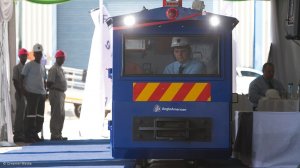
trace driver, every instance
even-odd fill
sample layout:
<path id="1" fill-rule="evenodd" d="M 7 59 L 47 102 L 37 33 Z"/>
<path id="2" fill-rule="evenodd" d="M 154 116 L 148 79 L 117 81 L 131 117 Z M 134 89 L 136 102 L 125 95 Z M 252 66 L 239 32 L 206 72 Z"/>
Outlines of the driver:
<path id="1" fill-rule="evenodd" d="M 206 70 L 205 65 L 201 62 L 193 59 L 192 52 L 191 53 L 192 50 L 187 38 L 183 37 L 173 37 L 172 40 L 171 46 L 173 50 L 173 54 L 176 59 L 176 61 L 166 66 L 163 73 L 166 74 L 202 74 L 206 72 Z"/>

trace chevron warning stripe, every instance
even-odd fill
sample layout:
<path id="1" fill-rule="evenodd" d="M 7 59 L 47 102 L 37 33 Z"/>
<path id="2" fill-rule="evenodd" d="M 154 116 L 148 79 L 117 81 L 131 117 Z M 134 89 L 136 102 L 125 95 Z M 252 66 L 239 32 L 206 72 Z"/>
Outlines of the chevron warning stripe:
<path id="1" fill-rule="evenodd" d="M 185 101 L 189 102 L 200 101 L 211 101 L 211 87 L 210 83 L 191 83 L 193 82 L 185 83 L 171 83 L 165 82 L 161 83 L 157 82 L 146 83 L 141 82 L 137 83 L 133 83 L 133 101 L 163 101 L 167 102 L 178 101 Z"/>

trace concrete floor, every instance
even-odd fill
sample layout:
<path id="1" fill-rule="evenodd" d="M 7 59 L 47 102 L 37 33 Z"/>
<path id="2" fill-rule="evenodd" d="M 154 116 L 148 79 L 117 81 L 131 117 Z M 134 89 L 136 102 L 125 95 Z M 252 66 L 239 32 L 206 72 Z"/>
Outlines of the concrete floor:
<path id="1" fill-rule="evenodd" d="M 81 125 L 80 120 L 79 118 L 75 116 L 74 109 L 74 105 L 70 103 L 65 103 L 65 111 L 66 115 L 65 116 L 65 120 L 62 134 L 64 137 L 68 137 L 68 140 L 75 140 L 94 139 L 99 139 L 99 137 L 91 137 L 89 136 L 88 138 L 83 136 L 82 135 L 80 132 L 80 127 Z M 51 107 L 48 100 L 47 102 L 46 100 L 45 109 L 44 122 L 43 129 L 43 133 L 44 139 L 50 139 L 51 134 L 50 133 L 50 120 L 51 116 L 50 111 L 51 113 Z M 101 139 L 105 139 L 109 138 L 109 131 L 106 129 L 104 129 Z M 108 118 L 109 120 L 109 115 L 106 119 L 105 117 L 105 123 L 107 123 Z"/>
<path id="2" fill-rule="evenodd" d="M 64 137 L 68 137 L 69 140 L 75 140 L 84 139 L 84 137 L 81 137 L 80 134 L 80 122 L 79 118 L 76 117 L 74 113 L 74 108 L 73 104 L 67 103 L 65 103 L 65 110 L 66 114 L 63 131 L 62 133 Z M 43 133 L 44 139 L 50 139 L 51 134 L 50 131 L 50 125 L 51 111 L 51 107 L 48 100 L 47 102 L 46 100 L 45 109 L 44 122 L 43 129 Z"/>

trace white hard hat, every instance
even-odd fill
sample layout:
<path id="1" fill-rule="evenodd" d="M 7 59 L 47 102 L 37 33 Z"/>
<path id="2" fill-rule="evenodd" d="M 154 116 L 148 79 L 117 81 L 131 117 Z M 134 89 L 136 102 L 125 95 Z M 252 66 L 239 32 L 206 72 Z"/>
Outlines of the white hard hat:
<path id="1" fill-rule="evenodd" d="M 176 47 L 185 46 L 189 45 L 188 39 L 184 37 L 173 37 L 172 40 L 171 47 Z"/>
<path id="2" fill-rule="evenodd" d="M 36 52 L 43 52 L 43 48 L 42 45 L 37 43 L 37 45 L 36 43 L 33 47 L 33 51 Z"/>

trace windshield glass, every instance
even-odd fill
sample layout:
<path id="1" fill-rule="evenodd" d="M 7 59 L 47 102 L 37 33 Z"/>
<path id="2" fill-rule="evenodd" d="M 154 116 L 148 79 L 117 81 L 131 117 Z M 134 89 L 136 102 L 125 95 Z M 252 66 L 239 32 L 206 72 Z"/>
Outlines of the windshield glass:
<path id="1" fill-rule="evenodd" d="M 177 36 L 152 36 L 124 36 L 123 43 L 123 76 L 195 76 L 217 76 L 220 74 L 219 53 L 219 36 L 213 35 Z"/>

